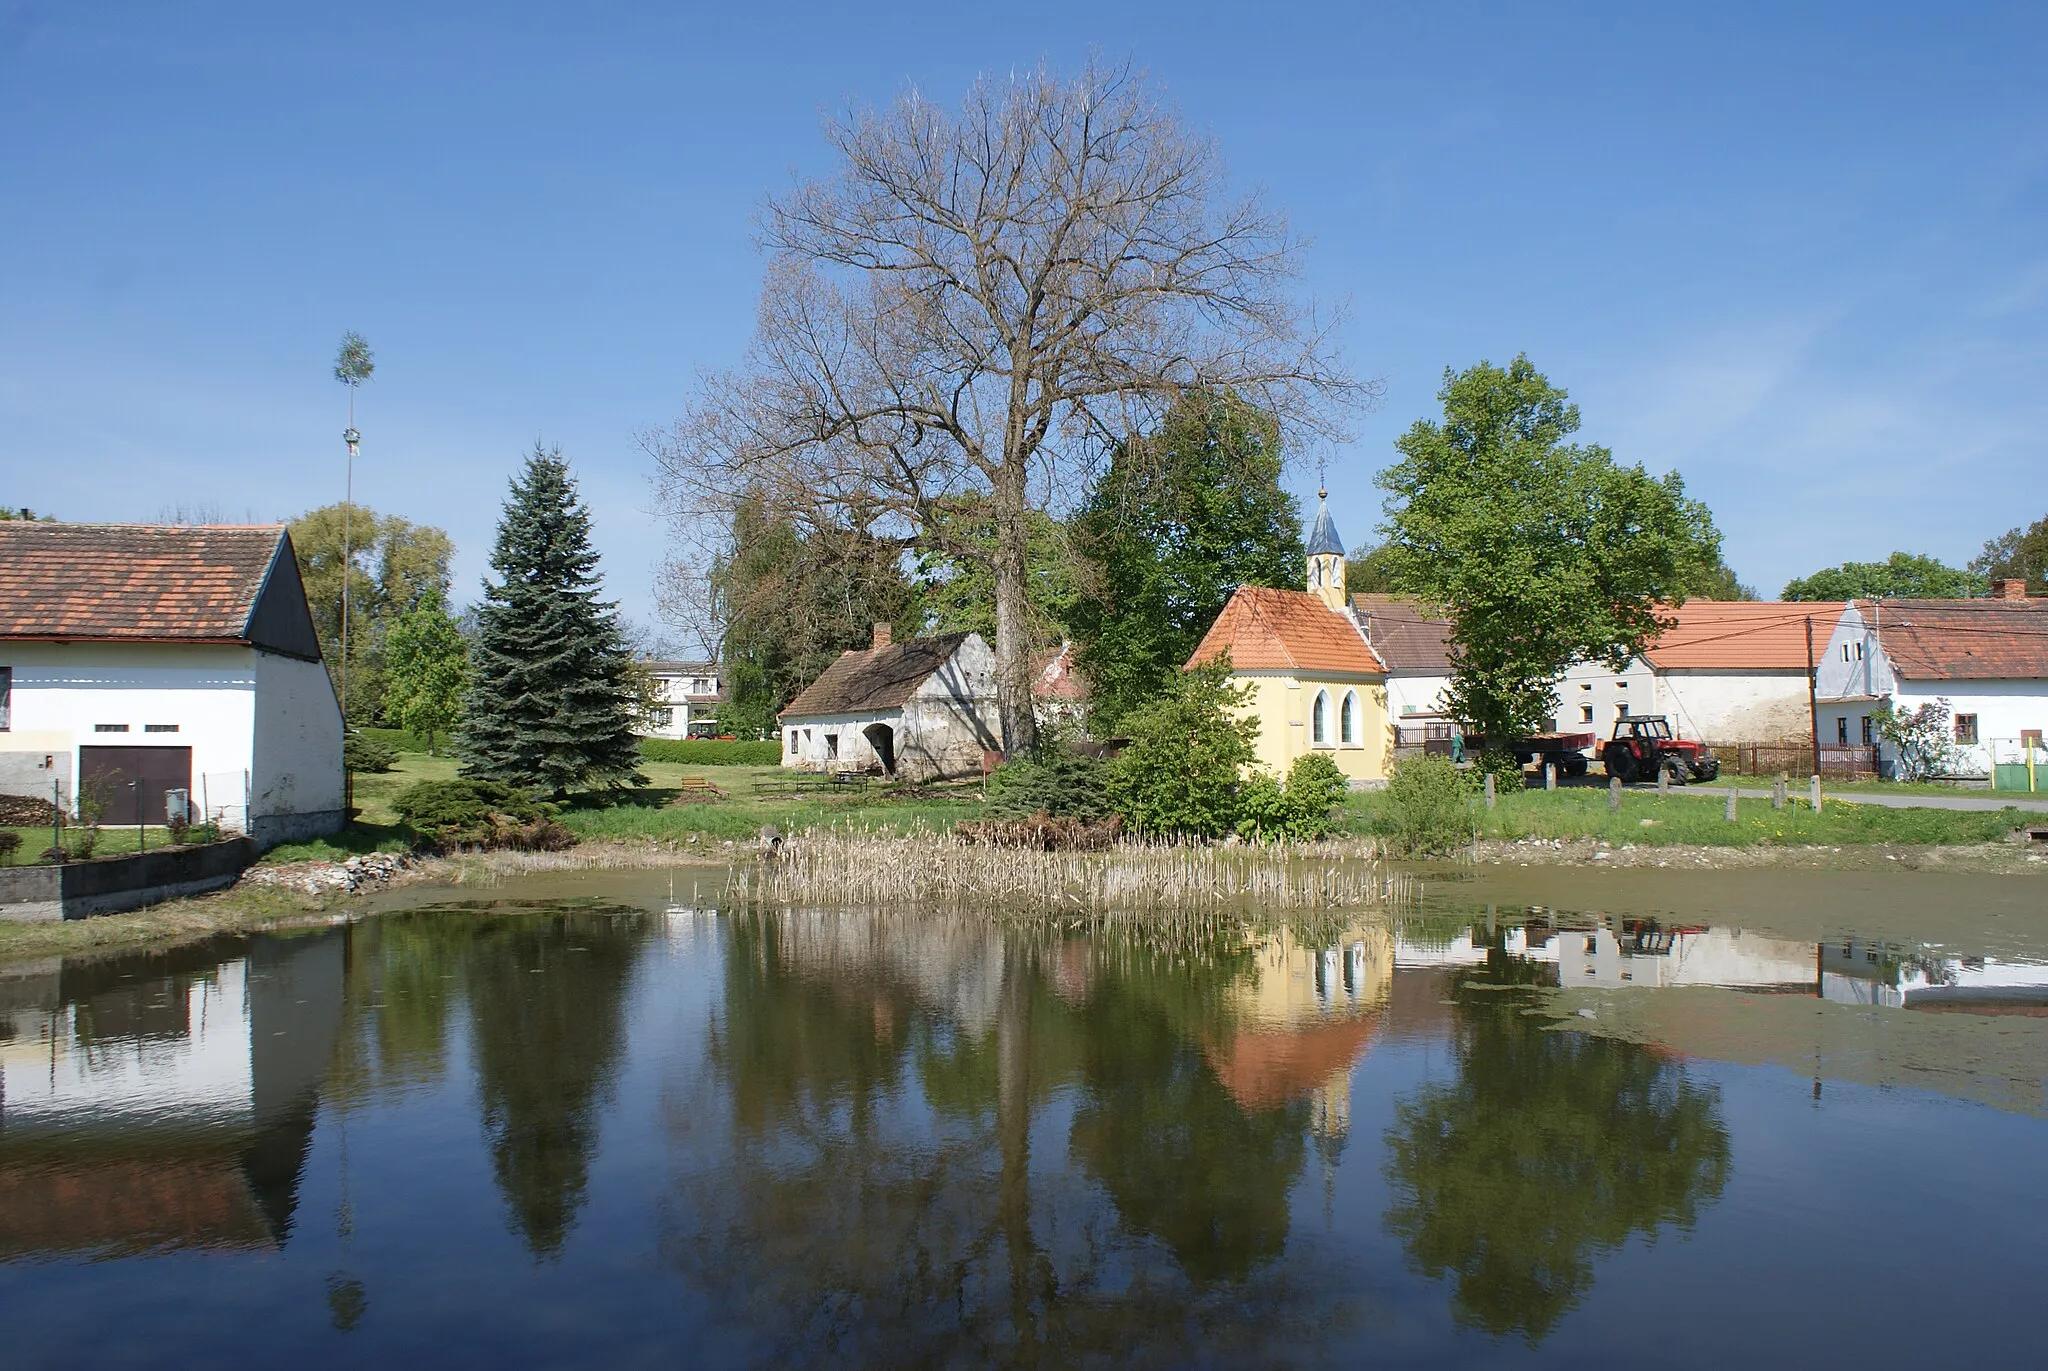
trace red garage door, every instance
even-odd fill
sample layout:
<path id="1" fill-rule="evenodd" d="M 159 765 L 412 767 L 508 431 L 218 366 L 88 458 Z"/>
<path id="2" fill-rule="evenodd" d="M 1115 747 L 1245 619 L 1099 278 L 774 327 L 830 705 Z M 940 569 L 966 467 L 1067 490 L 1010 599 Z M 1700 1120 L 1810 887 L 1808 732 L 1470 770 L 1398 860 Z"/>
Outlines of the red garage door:
<path id="1" fill-rule="evenodd" d="M 167 817 L 165 794 L 172 789 L 191 789 L 191 751 L 190 747 L 85 746 L 80 749 L 80 793 L 97 797 L 101 805 L 101 821 L 111 824 L 132 823 L 164 824 Z"/>

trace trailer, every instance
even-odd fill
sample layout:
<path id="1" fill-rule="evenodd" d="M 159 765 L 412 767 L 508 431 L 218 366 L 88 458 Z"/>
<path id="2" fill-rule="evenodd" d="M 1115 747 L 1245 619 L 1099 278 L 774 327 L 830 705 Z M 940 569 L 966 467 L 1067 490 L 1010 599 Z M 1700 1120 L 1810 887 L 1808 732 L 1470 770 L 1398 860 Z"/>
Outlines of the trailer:
<path id="1" fill-rule="evenodd" d="M 1589 751 L 1598 745 L 1598 736 L 1591 732 L 1546 732 L 1514 739 L 1504 750 L 1510 752 L 1521 765 L 1555 766 L 1560 777 L 1581 777 L 1587 774 L 1591 759 Z M 1464 753 L 1469 758 L 1488 751 L 1486 739 L 1478 735 L 1465 735 L 1463 742 Z"/>

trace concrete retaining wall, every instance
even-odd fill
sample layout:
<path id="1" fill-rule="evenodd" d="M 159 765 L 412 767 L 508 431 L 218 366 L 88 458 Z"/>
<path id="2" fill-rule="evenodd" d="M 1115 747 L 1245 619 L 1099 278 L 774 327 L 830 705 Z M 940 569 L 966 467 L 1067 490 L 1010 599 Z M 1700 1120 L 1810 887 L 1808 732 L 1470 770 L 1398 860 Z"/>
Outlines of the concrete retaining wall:
<path id="1" fill-rule="evenodd" d="M 254 841 L 239 837 L 212 844 L 84 862 L 0 868 L 0 919 L 31 922 L 81 918 L 127 910 L 229 886 L 259 853 Z"/>

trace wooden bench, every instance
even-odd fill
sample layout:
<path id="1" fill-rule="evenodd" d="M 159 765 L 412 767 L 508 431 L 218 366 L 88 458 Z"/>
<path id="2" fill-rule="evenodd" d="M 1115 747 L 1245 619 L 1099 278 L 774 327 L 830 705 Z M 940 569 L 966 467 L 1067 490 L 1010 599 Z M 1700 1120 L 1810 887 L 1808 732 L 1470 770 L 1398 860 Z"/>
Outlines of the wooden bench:
<path id="1" fill-rule="evenodd" d="M 684 776 L 678 783 L 679 789 L 684 793 L 707 794 L 721 797 L 725 792 L 703 776 Z"/>

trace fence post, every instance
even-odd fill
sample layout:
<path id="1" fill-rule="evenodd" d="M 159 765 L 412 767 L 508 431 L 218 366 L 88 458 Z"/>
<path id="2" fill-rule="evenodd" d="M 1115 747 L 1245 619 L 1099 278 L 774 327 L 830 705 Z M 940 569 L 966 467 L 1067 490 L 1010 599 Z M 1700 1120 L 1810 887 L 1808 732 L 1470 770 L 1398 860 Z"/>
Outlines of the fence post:
<path id="1" fill-rule="evenodd" d="M 1608 804 L 1609 812 L 1618 812 L 1621 806 L 1622 788 L 1620 777 L 1616 776 L 1609 779 Z"/>
<path id="2" fill-rule="evenodd" d="M 1484 776 L 1484 792 L 1485 804 L 1488 809 L 1494 808 L 1496 801 L 1495 775 L 1491 772 L 1486 772 Z"/>
<path id="3" fill-rule="evenodd" d="M 1738 788 L 1732 785 L 1728 789 L 1725 808 L 1725 821 L 1732 822 L 1737 820 Z"/>
<path id="4" fill-rule="evenodd" d="M 1822 785 L 1820 775 L 1816 773 L 1810 779 L 1810 794 L 1812 810 L 1817 814 L 1822 811 Z"/>
<path id="5" fill-rule="evenodd" d="M 1659 796 L 1669 796 L 1669 770 L 1660 765 L 1658 771 L 1658 778 L 1657 783 Z"/>
<path id="6" fill-rule="evenodd" d="M 1785 807 L 1787 800 L 1788 780 L 1784 773 L 1780 773 L 1774 780 L 1772 795 L 1772 807 L 1774 811 L 1781 810 Z"/>
<path id="7" fill-rule="evenodd" d="M 1545 787 L 1546 791 L 1555 791 L 1557 784 L 1557 772 L 1556 765 L 1551 762 L 1545 762 L 1544 767 Z"/>

